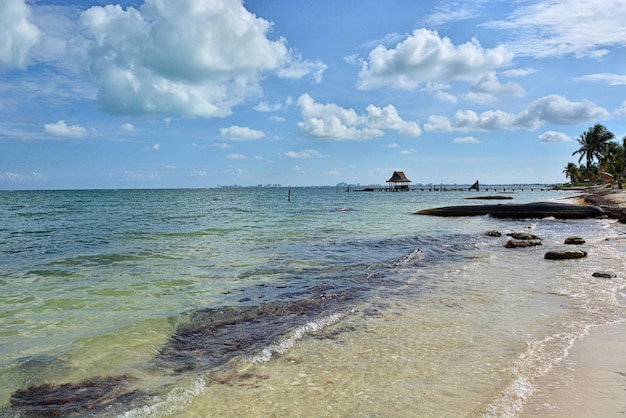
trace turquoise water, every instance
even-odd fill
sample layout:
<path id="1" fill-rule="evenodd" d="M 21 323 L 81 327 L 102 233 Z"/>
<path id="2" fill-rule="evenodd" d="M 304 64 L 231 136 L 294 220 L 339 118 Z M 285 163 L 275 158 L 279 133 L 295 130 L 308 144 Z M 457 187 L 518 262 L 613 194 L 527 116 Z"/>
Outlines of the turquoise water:
<path id="1" fill-rule="evenodd" d="M 531 381 L 548 370 L 589 327 L 624 320 L 624 227 L 609 220 L 558 221 L 553 219 L 511 221 L 488 218 L 440 218 L 412 215 L 422 208 L 469 203 L 470 192 L 348 193 L 336 188 L 303 188 L 285 189 L 247 189 L 0 192 L 0 402 L 3 415 L 13 416 L 24 410 L 10 407 L 12 394 L 20 389 L 47 384 L 81 383 L 98 377 L 125 376 L 124 390 L 137 394 L 93 413 L 105 416 L 423 416 L 515 416 L 535 389 Z M 542 260 L 545 250 L 562 247 L 563 238 L 572 235 L 585 236 L 588 259 L 553 263 Z M 542 248 L 504 249 L 505 238 L 489 238 L 483 233 L 493 229 L 504 232 L 531 231 L 544 239 Z M 507 191 L 514 202 L 565 200 L 569 193 L 534 189 Z M 182 331 L 212 328 L 218 337 L 209 336 L 183 355 L 177 350 Z M 612 270 L 618 277 L 609 280 L 590 277 L 594 270 Z M 237 318 L 233 323 L 222 320 L 229 315 Z M 251 337 L 232 339 L 237 332 Z"/>

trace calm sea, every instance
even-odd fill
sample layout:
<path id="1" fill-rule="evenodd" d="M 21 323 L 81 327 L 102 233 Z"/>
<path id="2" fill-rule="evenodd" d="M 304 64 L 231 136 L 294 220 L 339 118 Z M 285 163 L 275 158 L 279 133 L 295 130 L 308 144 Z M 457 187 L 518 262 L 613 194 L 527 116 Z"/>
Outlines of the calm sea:
<path id="1" fill-rule="evenodd" d="M 291 188 L 270 188 L 186 190 L 0 191 L 0 416 L 34 416 L 51 407 L 60 415 L 145 417 L 318 416 L 517 416 L 527 398 L 541 390 L 533 382 L 564 357 L 573 342 L 591 327 L 626 320 L 626 228 L 610 220 L 499 220 L 488 217 L 442 218 L 413 215 L 417 209 L 482 201 L 464 200 L 477 192 L 351 192 L 330 188 Z M 565 237 L 583 236 L 587 259 L 549 262 L 542 257 L 548 249 L 563 249 Z M 505 192 L 515 202 L 568 201 L 569 193 L 528 188 Z M 544 239 L 541 247 L 504 249 L 509 232 L 530 232 Z M 618 276 L 610 279 L 591 277 L 595 271 L 610 271 Z M 491 229 L 502 232 L 500 239 L 484 235 Z M 89 401 L 71 404 L 86 392 Z"/>

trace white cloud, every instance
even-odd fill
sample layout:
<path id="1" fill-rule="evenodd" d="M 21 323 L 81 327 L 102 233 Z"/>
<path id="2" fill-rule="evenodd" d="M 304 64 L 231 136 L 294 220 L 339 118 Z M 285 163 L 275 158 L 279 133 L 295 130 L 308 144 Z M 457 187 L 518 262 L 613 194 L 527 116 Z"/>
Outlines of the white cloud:
<path id="1" fill-rule="evenodd" d="M 537 70 L 533 69 L 514 69 L 510 70 L 506 70 L 502 72 L 503 75 L 507 77 L 524 77 L 533 74 L 537 72 Z"/>
<path id="2" fill-rule="evenodd" d="M 366 107 L 367 113 L 367 119 L 365 123 L 368 127 L 377 129 L 386 130 L 390 129 L 398 131 L 400 134 L 410 136 L 419 136 L 421 133 L 421 129 L 417 123 L 404 121 L 399 115 L 397 111 L 393 105 L 388 105 L 383 108 L 379 108 L 371 104 Z"/>
<path id="3" fill-rule="evenodd" d="M 227 143 L 216 143 L 211 145 L 213 146 L 220 149 L 231 149 L 233 148 L 232 145 L 231 145 Z"/>
<path id="4" fill-rule="evenodd" d="M 388 87 L 411 90 L 417 88 L 420 84 L 432 82 L 436 83 L 456 80 L 473 81 L 489 70 L 509 64 L 514 55 L 503 46 L 484 50 L 476 39 L 461 45 L 454 45 L 450 39 L 446 37 L 441 38 L 437 32 L 424 29 L 418 29 L 392 49 L 380 45 L 371 51 L 367 59 L 363 61 L 361 65 L 359 88 L 364 89 L 370 89 Z"/>
<path id="5" fill-rule="evenodd" d="M 473 18 L 479 16 L 479 11 L 476 7 L 480 5 L 479 1 L 474 0 L 474 1 L 462 4 L 456 1 L 442 2 L 436 7 L 436 11 L 430 15 L 425 20 L 425 25 L 429 27 L 446 25 L 451 22 L 456 22 Z"/>
<path id="6" fill-rule="evenodd" d="M 521 6 L 514 11 L 507 19 L 487 24 L 489 26 L 516 32 L 519 38 L 509 45 L 517 55 L 544 57 L 569 55 L 598 57 L 608 54 L 607 47 L 618 46 L 626 46 L 626 26 L 623 21 L 626 14 L 626 3 L 622 0 L 604 0 L 600 3 L 591 1 L 569 0 L 553 0 L 533 3 L 520 2 Z"/>
<path id="7" fill-rule="evenodd" d="M 519 84 L 512 82 L 501 83 L 495 72 L 489 71 L 482 76 L 472 84 L 470 93 L 466 95 L 466 99 L 480 103 L 488 103 L 496 99 L 496 97 L 505 95 L 521 97 L 525 94 L 524 89 Z"/>
<path id="8" fill-rule="evenodd" d="M 626 117 L 626 101 L 624 101 L 619 108 L 614 111 L 613 114 L 617 117 Z"/>
<path id="9" fill-rule="evenodd" d="M 312 149 L 306 149 L 302 151 L 291 151 L 285 152 L 285 155 L 290 158 L 306 158 L 321 157 L 322 155 L 319 151 Z"/>
<path id="10" fill-rule="evenodd" d="M 60 120 L 55 123 L 45 124 L 44 127 L 45 132 L 51 135 L 58 136 L 66 137 L 77 138 L 83 137 L 87 135 L 87 130 L 83 127 L 78 125 L 74 125 L 68 126 L 64 120 Z"/>
<path id="11" fill-rule="evenodd" d="M 386 146 L 387 148 L 391 148 L 394 149 L 399 148 L 399 145 L 396 143 L 391 143 Z"/>
<path id="12" fill-rule="evenodd" d="M 626 85 L 626 75 L 607 73 L 597 73 L 583 76 L 576 78 L 576 80 L 585 81 L 600 82 L 604 82 L 610 85 Z"/>
<path id="13" fill-rule="evenodd" d="M 25 69 L 27 65 L 29 52 L 40 40 L 40 30 L 30 21 L 31 15 L 31 10 L 24 0 L 2 0 L 0 3 L 0 32 L 0 70 L 21 69 Z"/>
<path id="14" fill-rule="evenodd" d="M 539 136 L 540 142 L 555 143 L 568 142 L 572 141 L 572 138 L 565 134 L 561 132 L 551 131 L 546 131 Z"/>
<path id="15" fill-rule="evenodd" d="M 248 158 L 245 155 L 241 154 L 234 153 L 232 154 L 228 154 L 226 158 L 228 159 L 239 160 L 244 160 Z"/>
<path id="16" fill-rule="evenodd" d="M 276 103 L 272 104 L 266 101 L 262 101 L 258 103 L 259 104 L 253 108 L 260 112 L 270 112 L 284 109 L 288 107 L 293 103 L 293 99 L 288 96 L 284 103 Z"/>
<path id="17" fill-rule="evenodd" d="M 460 137 L 454 138 L 453 142 L 457 144 L 476 144 L 481 142 L 477 139 L 471 136 L 466 136 L 464 137 Z"/>
<path id="18" fill-rule="evenodd" d="M 453 130 L 450 120 L 444 116 L 432 115 L 428 117 L 428 122 L 424 124 L 424 129 L 427 131 L 449 131 Z"/>
<path id="19" fill-rule="evenodd" d="M 252 129 L 247 127 L 242 127 L 234 125 L 227 128 L 220 128 L 220 135 L 222 138 L 234 140 L 255 140 L 265 137 L 264 131 Z"/>
<path id="20" fill-rule="evenodd" d="M 130 123 L 124 123 L 122 126 L 122 128 L 123 130 L 131 132 L 134 131 L 134 125 L 133 125 Z"/>
<path id="21" fill-rule="evenodd" d="M 4 172 L 0 174 L 0 182 L 9 183 L 16 183 L 39 182 L 44 182 L 48 179 L 45 176 L 38 172 L 34 172 L 28 175 L 21 174 L 10 172 Z"/>
<path id="22" fill-rule="evenodd" d="M 380 108 L 370 104 L 367 108 L 367 115 L 358 115 L 354 109 L 346 109 L 334 103 L 326 104 L 316 103 L 310 95 L 304 94 L 297 100 L 304 120 L 297 125 L 310 136 L 341 140 L 357 140 L 368 139 L 383 136 L 385 130 L 395 130 L 404 135 L 411 136 L 417 136 L 421 134 L 421 130 L 416 122 L 407 122 L 402 119 L 393 105 L 390 105 Z"/>
<path id="23" fill-rule="evenodd" d="M 460 110 L 456 112 L 454 124 L 446 117 L 440 116 L 431 116 L 423 127 L 429 131 L 463 131 L 486 130 L 519 129 L 535 129 L 546 123 L 565 125 L 571 125 L 606 117 L 609 113 L 603 108 L 587 100 L 572 102 L 559 95 L 548 95 L 531 103 L 527 109 L 517 114 L 510 113 L 499 110 L 489 110 L 479 114 L 471 110 Z"/>
<path id="24" fill-rule="evenodd" d="M 143 148 L 144 150 L 149 151 L 159 151 L 160 149 L 160 145 L 158 144 L 152 144 L 154 145 Z"/>
<path id="25" fill-rule="evenodd" d="M 323 71 L 323 64 L 303 61 L 295 51 L 288 49 L 286 39 L 270 40 L 267 36 L 273 24 L 247 11 L 241 0 L 189 0 L 182 2 L 175 0 L 146 0 L 139 10 L 129 6 L 125 9 L 118 5 L 94 6 L 82 13 L 80 23 L 88 45 L 89 61 L 87 68 L 99 81 L 98 103 L 103 110 L 116 114 L 176 113 L 186 115 L 208 117 L 222 117 L 231 114 L 233 107 L 261 95 L 260 81 L 262 76 L 272 74 L 282 77 L 301 77 L 311 71 L 318 79 Z"/>

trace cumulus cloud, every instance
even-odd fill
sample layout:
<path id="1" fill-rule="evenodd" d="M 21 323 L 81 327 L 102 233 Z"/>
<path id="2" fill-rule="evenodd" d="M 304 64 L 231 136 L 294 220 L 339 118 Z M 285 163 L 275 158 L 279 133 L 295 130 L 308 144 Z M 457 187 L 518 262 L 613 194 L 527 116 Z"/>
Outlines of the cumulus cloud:
<path id="1" fill-rule="evenodd" d="M 290 158 L 306 158 L 321 157 L 322 155 L 320 152 L 314 149 L 306 149 L 302 151 L 291 151 L 285 152 L 285 155 Z"/>
<path id="2" fill-rule="evenodd" d="M 521 97 L 525 94 L 524 89 L 519 84 L 512 82 L 501 83 L 495 72 L 491 71 L 483 75 L 472 84 L 470 92 L 466 97 L 466 99 L 480 103 L 488 103 L 495 100 L 497 96 L 504 96 L 504 95 Z"/>
<path id="3" fill-rule="evenodd" d="M 304 120 L 297 125 L 310 136 L 324 138 L 340 140 L 357 140 L 368 139 L 383 136 L 386 130 L 394 130 L 404 135 L 411 136 L 417 136 L 421 134 L 421 130 L 417 122 L 409 122 L 402 119 L 393 105 L 390 105 L 380 108 L 370 104 L 367 108 L 367 115 L 358 115 L 354 109 L 346 109 L 334 103 L 326 104 L 317 103 L 309 94 L 304 94 L 298 99 L 298 103 Z"/>
<path id="4" fill-rule="evenodd" d="M 626 46 L 626 26 L 623 21 L 626 14 L 626 3 L 622 0 L 603 0 L 601 4 L 589 1 L 569 0 L 554 0 L 547 2 L 522 2 L 507 19 L 490 23 L 489 26 L 510 31 L 517 35 L 517 39 L 508 45 L 518 55 L 544 57 L 569 55 L 599 57 L 608 53 L 607 47 L 616 46 Z"/>
<path id="5" fill-rule="evenodd" d="M 369 54 L 368 58 L 361 63 L 359 89 L 369 89 L 388 87 L 410 90 L 417 88 L 420 84 L 432 82 L 436 83 L 456 80 L 473 81 L 488 71 L 509 64 L 514 55 L 503 46 L 485 50 L 476 39 L 457 46 L 448 37 L 441 37 L 437 32 L 424 29 L 417 29 L 411 35 L 391 49 L 381 45 L 373 49 Z"/>
<path id="6" fill-rule="evenodd" d="M 540 142 L 555 143 L 568 142 L 572 141 L 572 138 L 565 134 L 561 132 L 553 131 L 546 131 L 539 136 Z"/>
<path id="7" fill-rule="evenodd" d="M 21 69 L 26 68 L 29 53 L 34 46 L 40 41 L 40 30 L 30 21 L 31 17 L 31 10 L 24 0 L 4 0 L 0 2 L 0 38 L 0 70 Z"/>
<path id="8" fill-rule="evenodd" d="M 64 120 L 60 120 L 55 123 L 45 124 L 44 127 L 45 132 L 51 135 L 56 136 L 64 137 L 77 138 L 83 137 L 87 135 L 87 130 L 83 127 L 79 125 L 74 125 L 68 126 Z"/>
<path id="9" fill-rule="evenodd" d="M 464 137 L 460 137 L 454 138 L 453 142 L 457 144 L 475 144 L 479 143 L 479 140 L 471 136 L 466 136 Z"/>
<path id="10" fill-rule="evenodd" d="M 134 131 L 134 125 L 130 123 L 124 123 L 122 126 L 122 128 L 123 130 L 131 132 Z"/>
<path id="11" fill-rule="evenodd" d="M 220 136 L 225 139 L 236 140 L 256 140 L 264 137 L 266 135 L 263 131 L 235 125 L 225 128 L 220 128 Z"/>
<path id="12" fill-rule="evenodd" d="M 304 61 L 294 51 L 289 49 L 285 39 L 270 40 L 267 35 L 271 30 L 271 23 L 250 13 L 240 0 L 187 0 L 183 2 L 176 0 L 146 0 L 139 10 L 129 6 L 125 9 L 118 5 L 94 6 L 82 13 L 80 22 L 89 50 L 89 70 L 99 81 L 98 103 L 103 110 L 115 114 L 177 113 L 185 115 L 207 117 L 223 117 L 232 113 L 231 108 L 261 95 L 260 79 L 267 74 L 283 77 L 298 78 L 312 72 L 318 80 L 325 68 L 323 64 Z"/>
<path id="13" fill-rule="evenodd" d="M 565 97 L 557 95 L 548 95 L 531 103 L 526 110 L 516 114 L 505 112 L 501 110 L 489 110 L 479 114 L 472 110 L 460 110 L 456 112 L 453 124 L 447 117 L 439 116 L 431 116 L 423 127 L 429 131 L 471 131 L 478 130 L 535 129 L 546 123 L 565 125 L 571 125 L 606 117 L 609 113 L 603 108 L 587 100 L 576 102 L 569 101 Z"/>
<path id="14" fill-rule="evenodd" d="M 575 79 L 581 81 L 604 82 L 610 85 L 626 85 L 626 75 L 607 73 L 598 73 L 592 74 L 582 76 Z"/>

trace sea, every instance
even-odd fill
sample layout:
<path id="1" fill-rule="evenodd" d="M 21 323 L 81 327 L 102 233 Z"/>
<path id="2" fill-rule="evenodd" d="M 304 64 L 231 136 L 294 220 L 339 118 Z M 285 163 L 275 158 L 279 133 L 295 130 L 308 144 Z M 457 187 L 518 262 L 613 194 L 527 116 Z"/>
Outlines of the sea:
<path id="1" fill-rule="evenodd" d="M 525 402 L 545 390 L 535 382 L 568 355 L 568 350 L 592 328 L 626 321 L 626 226 L 610 219 L 558 220 L 554 218 L 511 220 L 483 216 L 446 218 L 413 214 L 418 210 L 440 206 L 494 203 L 467 199 L 481 195 L 508 197 L 502 204 L 547 201 L 571 203 L 577 192 L 552 190 L 538 185 L 518 185 L 471 192 L 464 188 L 440 192 L 428 186 L 405 192 L 362 192 L 336 187 L 246 188 L 138 190 L 1 191 L 0 200 L 0 416 L 201 417 L 514 417 L 523 413 Z M 573 249 L 563 243 L 569 236 L 582 236 L 587 258 L 555 261 L 543 259 L 548 250 Z M 505 248 L 509 233 L 526 232 L 539 236 L 543 245 L 524 248 Z M 488 230 L 501 232 L 501 237 L 487 235 Z M 594 277 L 595 272 L 607 272 L 609 277 Z"/>

